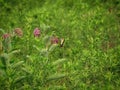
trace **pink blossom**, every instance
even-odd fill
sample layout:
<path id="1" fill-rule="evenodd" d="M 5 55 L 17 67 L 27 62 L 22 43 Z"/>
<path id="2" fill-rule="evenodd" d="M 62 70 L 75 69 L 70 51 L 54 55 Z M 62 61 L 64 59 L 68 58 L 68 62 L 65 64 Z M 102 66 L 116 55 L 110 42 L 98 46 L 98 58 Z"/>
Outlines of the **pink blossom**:
<path id="1" fill-rule="evenodd" d="M 40 35 L 41 33 L 39 28 L 35 28 L 33 34 L 34 32 L 34 37 L 40 37 Z"/>
<path id="2" fill-rule="evenodd" d="M 20 37 L 23 36 L 23 32 L 20 28 L 16 28 L 14 31 L 16 35 Z"/>
<path id="3" fill-rule="evenodd" d="M 51 44 L 58 44 L 59 43 L 59 39 L 56 37 L 52 37 L 51 40 Z"/>
<path id="4" fill-rule="evenodd" d="M 1 36 L 3 37 L 1 38 L 6 39 L 10 37 L 10 34 L 6 33 Z"/>

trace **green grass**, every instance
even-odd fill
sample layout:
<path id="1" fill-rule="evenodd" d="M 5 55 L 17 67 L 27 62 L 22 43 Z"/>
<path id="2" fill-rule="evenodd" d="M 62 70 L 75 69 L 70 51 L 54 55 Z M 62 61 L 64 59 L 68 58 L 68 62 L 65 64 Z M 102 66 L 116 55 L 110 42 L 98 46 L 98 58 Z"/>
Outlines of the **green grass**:
<path id="1" fill-rule="evenodd" d="M 57 0 L 28 0 L 30 1 L 22 0 L 14 0 L 10 1 L 6 0 L 0 0 L 0 36 L 1 36 L 0 40 L 0 90 L 119 90 L 120 86 L 120 40 L 120 1 L 118 0 L 63 0 L 65 1 Z M 2 34 L 9 33 L 13 35 L 14 28 L 21 28 L 23 32 L 23 36 L 21 37 L 13 36 L 5 40 L 2 38 Z M 65 41 L 62 48 L 59 42 L 58 45 L 54 45 L 50 44 L 50 37 L 57 36 L 60 39 L 64 37 Z M 36 27 L 40 28 L 41 34 L 39 38 L 34 38 L 33 32 Z M 3 49 L 1 49 L 2 45 Z"/>

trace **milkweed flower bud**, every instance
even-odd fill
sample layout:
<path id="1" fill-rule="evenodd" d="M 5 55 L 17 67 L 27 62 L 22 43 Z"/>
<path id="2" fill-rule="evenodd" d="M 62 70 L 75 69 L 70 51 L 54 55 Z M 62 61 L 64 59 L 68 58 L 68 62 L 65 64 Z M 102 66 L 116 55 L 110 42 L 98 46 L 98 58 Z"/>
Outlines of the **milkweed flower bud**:
<path id="1" fill-rule="evenodd" d="M 23 36 L 23 32 L 20 28 L 16 28 L 14 31 L 14 32 L 17 36 L 22 37 Z"/>
<path id="2" fill-rule="evenodd" d="M 40 35 L 41 33 L 39 28 L 35 28 L 33 33 L 34 35 L 34 37 L 40 37 Z"/>
<path id="3" fill-rule="evenodd" d="M 6 33 L 7 34 L 3 34 L 2 38 L 5 39 L 9 38 L 10 36 L 10 34 Z"/>
<path id="4" fill-rule="evenodd" d="M 51 37 L 51 44 L 58 44 L 59 43 L 59 39 L 56 37 Z"/>

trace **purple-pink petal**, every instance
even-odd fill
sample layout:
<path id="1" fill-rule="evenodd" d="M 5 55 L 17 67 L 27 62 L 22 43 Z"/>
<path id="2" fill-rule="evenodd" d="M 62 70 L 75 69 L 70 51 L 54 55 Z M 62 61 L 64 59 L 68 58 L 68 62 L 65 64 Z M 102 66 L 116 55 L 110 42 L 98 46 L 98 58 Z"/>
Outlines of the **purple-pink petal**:
<path id="1" fill-rule="evenodd" d="M 56 37 L 52 37 L 51 40 L 51 44 L 58 44 L 59 43 L 59 39 Z"/>
<path id="2" fill-rule="evenodd" d="M 35 27 L 33 34 L 34 32 L 34 37 L 39 37 L 41 32 L 40 33 L 40 29 L 36 28 Z"/>
<path id="3" fill-rule="evenodd" d="M 10 34 L 6 33 L 4 34 L 3 34 L 2 38 L 5 39 L 9 38 L 10 36 Z"/>

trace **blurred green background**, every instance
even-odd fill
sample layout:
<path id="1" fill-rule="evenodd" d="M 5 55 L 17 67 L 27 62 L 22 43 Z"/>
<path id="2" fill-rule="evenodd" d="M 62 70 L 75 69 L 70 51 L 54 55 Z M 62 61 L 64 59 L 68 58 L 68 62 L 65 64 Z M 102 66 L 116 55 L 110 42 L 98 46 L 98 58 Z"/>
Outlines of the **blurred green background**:
<path id="1" fill-rule="evenodd" d="M 24 34 L 22 38 L 11 38 L 11 50 L 7 53 L 3 51 L 3 53 L 0 57 L 1 62 L 0 63 L 0 90 L 119 90 L 120 86 L 120 25 L 120 0 L 0 0 L 0 27 L 1 31 L 8 33 L 13 33 L 15 28 L 21 28 Z M 64 38 L 65 40 L 63 47 L 55 46 L 50 46 L 49 51 L 44 51 L 46 47 L 46 42 L 44 40 L 46 36 L 50 36 L 53 34 L 59 38 Z M 33 37 L 33 31 L 36 27 L 40 28 L 41 32 L 41 37 L 37 39 Z M 9 65 L 7 65 L 11 68 L 5 69 L 6 66 L 2 65 L 4 58 L 6 61 L 9 60 Z M 16 54 L 9 58 L 9 54 L 14 53 L 14 50 L 18 50 L 19 48 L 21 52 Z M 1 35 L 5 33 L 0 32 L 0 36 Z M 11 67 L 15 65 L 15 68 Z M 45 53 L 45 55 L 40 55 L 43 54 Z"/>

